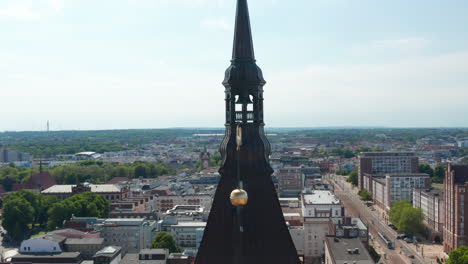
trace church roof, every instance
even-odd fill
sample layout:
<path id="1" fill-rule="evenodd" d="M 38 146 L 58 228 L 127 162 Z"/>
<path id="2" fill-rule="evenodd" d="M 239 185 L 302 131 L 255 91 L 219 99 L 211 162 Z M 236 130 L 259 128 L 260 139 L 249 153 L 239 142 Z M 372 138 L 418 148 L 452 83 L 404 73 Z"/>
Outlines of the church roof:
<path id="1" fill-rule="evenodd" d="M 44 171 L 44 172 L 37 173 L 32 175 L 27 184 L 28 184 L 30 188 L 35 189 L 46 189 L 56 184 L 55 180 L 53 179 L 51 175 L 48 171 Z"/>

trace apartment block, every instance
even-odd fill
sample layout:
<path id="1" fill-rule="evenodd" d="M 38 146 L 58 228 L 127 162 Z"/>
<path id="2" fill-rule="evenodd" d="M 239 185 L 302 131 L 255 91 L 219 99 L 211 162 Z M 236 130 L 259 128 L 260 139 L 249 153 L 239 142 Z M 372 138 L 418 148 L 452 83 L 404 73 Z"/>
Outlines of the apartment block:
<path id="1" fill-rule="evenodd" d="M 424 222 L 428 230 L 429 236 L 433 240 L 438 242 L 442 241 L 443 235 L 443 230 L 444 216 L 445 212 L 444 207 L 443 191 L 436 189 L 430 188 L 428 189 L 414 189 L 413 194 L 413 207 L 421 209 L 424 215 Z"/>
<path id="2" fill-rule="evenodd" d="M 101 224 L 97 224 L 94 226 L 101 229 L 101 237 L 104 238 L 104 246 L 118 246 L 122 248 L 122 254 L 131 253 L 138 253 L 141 249 L 150 248 L 153 241 L 154 235 L 156 233 L 157 225 L 156 221 L 152 221 L 141 218 L 131 219 L 116 218 L 114 219 L 105 219 Z"/>
<path id="3" fill-rule="evenodd" d="M 359 168 L 358 181 L 360 189 L 365 189 L 370 190 L 371 186 L 368 185 L 369 183 L 364 182 L 364 174 L 374 174 L 397 173 L 417 173 L 419 164 L 418 157 L 412 152 L 364 152 L 359 155 Z"/>
<path id="4" fill-rule="evenodd" d="M 304 187 L 305 176 L 301 167 L 287 167 L 285 168 L 281 168 L 276 171 L 275 174 L 279 181 L 279 192 L 281 197 L 298 197 Z"/>
<path id="5" fill-rule="evenodd" d="M 365 188 L 371 192 L 372 192 L 372 197 L 376 205 L 385 210 L 390 210 L 392 202 L 402 200 L 407 200 L 411 202 L 413 199 L 413 189 L 430 188 L 430 175 L 423 173 L 388 173 L 383 175 L 365 174 L 363 178 L 369 188 Z"/>

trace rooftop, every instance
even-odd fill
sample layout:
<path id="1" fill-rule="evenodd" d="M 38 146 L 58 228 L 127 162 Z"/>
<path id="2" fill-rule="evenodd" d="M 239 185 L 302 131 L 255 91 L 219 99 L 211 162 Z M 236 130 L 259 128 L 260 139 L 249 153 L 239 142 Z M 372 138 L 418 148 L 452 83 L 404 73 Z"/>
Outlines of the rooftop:
<path id="1" fill-rule="evenodd" d="M 331 256 L 334 260 L 334 264 L 339 264 L 352 263 L 359 264 L 375 264 L 371 257 L 366 248 L 364 247 L 359 238 L 344 238 L 326 237 L 326 243 L 329 248 L 331 252 Z"/>
<path id="2" fill-rule="evenodd" d="M 385 176 L 390 177 L 430 177 L 429 174 L 423 173 L 386 173 Z"/>
<path id="3" fill-rule="evenodd" d="M 68 238 L 65 242 L 66 245 L 98 245 L 103 244 L 104 240 L 103 238 L 83 238 L 79 239 L 75 238 Z"/>
<path id="4" fill-rule="evenodd" d="M 303 194 L 305 204 L 339 204 L 340 202 L 334 195 L 331 191 L 325 190 L 314 190 L 310 193 L 307 193 Z"/>
<path id="5" fill-rule="evenodd" d="M 28 259 L 32 258 L 39 259 L 58 258 L 76 258 L 80 256 L 80 252 L 61 252 L 63 253 L 55 254 L 51 255 L 51 254 L 44 255 L 28 254 L 17 254 L 14 256 L 12 258 L 13 261 L 20 261 L 20 259 Z"/>
<path id="6" fill-rule="evenodd" d="M 112 224 L 126 226 L 137 226 L 142 225 L 146 222 L 152 222 L 150 221 L 149 221 L 144 218 L 128 218 L 130 219 L 122 218 L 107 218 L 109 219 L 105 219 L 103 223 L 106 224 Z"/>
<path id="7" fill-rule="evenodd" d="M 119 192 L 121 191 L 121 187 L 111 184 L 90 184 L 87 186 L 91 187 L 91 192 L 98 193 L 104 193 Z M 65 193 L 72 193 L 72 188 L 76 186 L 77 185 L 54 185 L 46 189 L 41 192 L 43 194 L 53 194 L 58 193 L 56 194 Z"/>
<path id="8" fill-rule="evenodd" d="M 120 264 L 135 264 L 140 262 L 138 262 L 139 258 L 139 254 L 137 254 L 127 253 L 121 261 Z"/>
<path id="9" fill-rule="evenodd" d="M 168 254 L 168 250 L 166 249 L 157 248 L 155 249 L 143 249 L 138 253 L 141 254 Z"/>
<path id="10" fill-rule="evenodd" d="M 422 195 L 431 196 L 438 196 L 442 198 L 443 198 L 443 190 L 438 189 L 434 188 L 426 188 L 420 189 L 416 188 L 413 190 L 418 192 L 420 191 Z"/>
<path id="11" fill-rule="evenodd" d="M 94 257 L 99 256 L 113 256 L 120 253 L 120 251 L 121 247 L 115 246 L 107 246 L 95 253 Z"/>
<path id="12" fill-rule="evenodd" d="M 207 223 L 205 222 L 177 222 L 179 223 L 175 225 L 171 225 L 171 226 L 188 227 L 205 227 Z"/>
<path id="13" fill-rule="evenodd" d="M 358 156 L 363 157 L 370 157 L 387 156 L 401 156 L 416 157 L 415 153 L 413 152 L 363 152 Z"/>
<path id="14" fill-rule="evenodd" d="M 466 184 L 464 183 L 468 181 L 468 165 L 456 165 L 450 164 L 449 169 L 449 170 L 454 172 L 455 174 L 455 184 Z"/>
<path id="15" fill-rule="evenodd" d="M 41 235 L 31 238 L 31 240 L 45 239 L 46 240 L 53 241 L 59 243 L 63 242 L 66 238 L 63 236 L 52 234 L 47 234 Z"/>

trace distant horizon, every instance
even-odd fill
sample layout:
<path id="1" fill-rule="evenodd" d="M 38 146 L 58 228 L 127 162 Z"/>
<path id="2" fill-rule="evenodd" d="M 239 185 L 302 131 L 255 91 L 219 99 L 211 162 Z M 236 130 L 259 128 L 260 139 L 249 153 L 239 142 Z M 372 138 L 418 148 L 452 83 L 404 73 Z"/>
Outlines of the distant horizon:
<path id="1" fill-rule="evenodd" d="M 303 130 L 331 130 L 350 129 L 361 130 L 384 129 L 408 129 L 410 130 L 417 129 L 468 129 L 468 126 L 462 127 L 463 126 L 457 127 L 458 126 L 448 127 L 403 127 L 393 126 L 395 127 L 387 126 L 321 126 L 297 127 L 291 126 L 293 127 L 265 127 L 265 130 L 294 130 L 298 131 Z M 199 130 L 203 131 L 204 130 L 224 130 L 224 127 L 163 127 L 159 128 L 120 128 L 112 129 L 114 128 L 104 129 L 75 129 L 53 130 L 49 130 L 49 132 L 69 132 L 78 131 L 82 132 L 103 131 L 115 131 L 138 130 L 195 130 L 193 131 Z M 0 133 L 31 132 L 43 132 L 47 133 L 47 130 L 4 130 L 0 132 Z"/>

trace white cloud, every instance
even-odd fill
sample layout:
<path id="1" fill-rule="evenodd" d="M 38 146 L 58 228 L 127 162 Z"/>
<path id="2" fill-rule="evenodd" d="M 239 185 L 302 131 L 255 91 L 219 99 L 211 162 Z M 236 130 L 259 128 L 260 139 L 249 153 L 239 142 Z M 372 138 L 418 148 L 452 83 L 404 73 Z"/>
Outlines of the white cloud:
<path id="1" fill-rule="evenodd" d="M 201 21 L 201 26 L 206 28 L 217 29 L 225 31 L 232 30 L 231 26 L 229 24 L 225 18 L 208 18 Z"/>
<path id="2" fill-rule="evenodd" d="M 56 12 L 58 13 L 62 12 L 63 8 L 63 0 L 49 0 L 49 4 L 52 9 Z"/>
<path id="3" fill-rule="evenodd" d="M 429 46 L 431 41 L 428 39 L 421 37 L 406 37 L 408 38 L 390 39 L 374 41 L 372 44 L 374 47 L 384 49 L 390 49 L 409 50 L 420 49 L 425 48 Z"/>
<path id="4" fill-rule="evenodd" d="M 398 57 L 398 58 L 402 57 L 415 56 L 419 55 L 425 51 L 430 48 L 433 41 L 427 38 L 414 36 L 412 37 L 405 37 L 401 38 L 389 39 L 377 40 L 352 46 L 350 50 L 352 55 L 358 56 L 360 57 L 364 56 L 375 57 L 388 57 L 393 58 Z"/>
<path id="5" fill-rule="evenodd" d="M 59 13 L 63 11 L 63 0 L 33 0 L 35 1 L 27 0 L 5 0 L 0 3 L 0 17 L 16 19 L 21 20 L 33 20 L 38 19 L 46 15 L 48 15 L 52 12 Z"/>
<path id="6" fill-rule="evenodd" d="M 13 18 L 23 20 L 31 20 L 36 19 L 40 17 L 39 13 L 31 9 L 31 7 L 27 6 L 8 6 L 10 7 L 0 8 L 0 17 Z"/>

